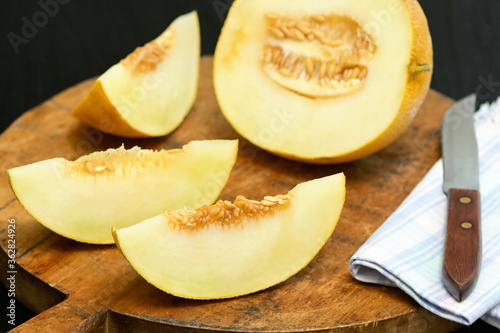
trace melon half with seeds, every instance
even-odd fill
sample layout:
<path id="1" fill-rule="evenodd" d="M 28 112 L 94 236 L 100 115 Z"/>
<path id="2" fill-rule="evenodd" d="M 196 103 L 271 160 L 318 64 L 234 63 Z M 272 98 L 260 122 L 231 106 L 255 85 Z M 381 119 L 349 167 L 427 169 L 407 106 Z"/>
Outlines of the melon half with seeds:
<path id="1" fill-rule="evenodd" d="M 127 150 L 122 147 L 94 153 L 83 156 L 74 161 L 69 161 L 63 158 L 54 158 L 8 170 L 9 179 L 13 190 L 19 201 L 30 214 L 44 226 L 61 235 L 81 242 L 101 244 L 114 243 L 111 231 L 112 226 L 120 228 L 127 227 L 168 210 L 185 208 L 192 209 L 215 202 L 226 183 L 236 159 L 237 151 L 237 140 L 207 140 L 190 142 L 181 149 L 153 151 L 136 147 Z"/>
<path id="2" fill-rule="evenodd" d="M 220 200 L 213 205 L 191 210 L 170 211 L 127 228 L 114 230 L 115 241 L 126 258 L 140 275 L 152 284 L 165 292 L 181 297 L 195 299 L 214 299 L 234 297 L 259 291 L 282 282 L 298 272 L 310 262 L 325 244 L 334 230 L 342 210 L 345 196 L 345 178 L 343 174 L 337 174 L 299 184 L 286 194 L 266 197 L 260 201 L 249 200 L 239 195 L 233 202 Z"/>
<path id="3" fill-rule="evenodd" d="M 197 13 L 194 11 L 179 17 L 157 38 L 143 46 L 138 48 L 121 61 L 111 67 L 99 77 L 87 95 L 73 111 L 73 115 L 91 126 L 108 133 L 125 137 L 150 137 L 166 135 L 179 126 L 193 105 L 195 100 L 198 85 L 200 54 L 200 33 Z"/>
<path id="4" fill-rule="evenodd" d="M 356 1 L 334 0 L 236 0 L 232 4 L 217 43 L 214 59 L 214 87 L 221 110 L 227 119 L 240 134 L 256 145 L 275 153 L 292 159 L 315 163 L 330 163 L 350 161 L 376 152 L 390 143 L 409 126 L 428 91 L 432 72 L 432 44 L 425 15 L 416 0 L 362 0 Z"/>

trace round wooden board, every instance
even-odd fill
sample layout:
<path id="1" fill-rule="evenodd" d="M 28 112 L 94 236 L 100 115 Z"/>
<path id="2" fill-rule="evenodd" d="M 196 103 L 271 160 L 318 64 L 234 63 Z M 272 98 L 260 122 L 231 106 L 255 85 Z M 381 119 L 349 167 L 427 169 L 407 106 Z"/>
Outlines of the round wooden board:
<path id="1" fill-rule="evenodd" d="M 378 153 L 351 163 L 332 165 L 313 165 L 286 160 L 259 149 L 240 137 L 223 117 L 216 102 L 212 84 L 212 57 L 202 57 L 199 92 L 195 105 L 182 125 L 167 137 L 148 139 L 125 139 L 108 135 L 84 125 L 69 114 L 72 109 L 89 90 L 94 80 L 89 80 L 68 89 L 23 115 L 0 136 L 0 234 L 2 267 L 7 267 L 7 223 L 15 219 L 16 233 L 16 297 L 38 314 L 12 332 L 146 332 L 170 330 L 177 332 L 235 331 L 242 332 L 301 332 L 314 331 L 350 332 L 449 331 L 459 326 L 436 316 L 425 310 L 399 289 L 363 284 L 352 278 L 348 270 L 348 263 L 351 256 L 400 204 L 440 155 L 440 126 L 442 114 L 453 101 L 431 90 L 413 125 L 395 143 Z M 232 299 L 209 301 L 186 300 L 169 295 L 150 285 L 134 271 L 115 246 L 100 246 L 84 244 L 63 238 L 40 225 L 24 210 L 11 191 L 5 171 L 10 168 L 54 157 L 72 159 L 91 152 L 121 145 L 148 148 L 177 148 L 193 139 L 240 139 L 238 160 L 220 198 L 233 200 L 239 193 L 254 199 L 286 192 L 300 182 L 343 171 L 347 179 L 347 198 L 339 223 L 332 237 L 307 267 L 281 284 L 260 292 Z M 2 280 L 6 281 L 7 269 L 1 269 Z"/>

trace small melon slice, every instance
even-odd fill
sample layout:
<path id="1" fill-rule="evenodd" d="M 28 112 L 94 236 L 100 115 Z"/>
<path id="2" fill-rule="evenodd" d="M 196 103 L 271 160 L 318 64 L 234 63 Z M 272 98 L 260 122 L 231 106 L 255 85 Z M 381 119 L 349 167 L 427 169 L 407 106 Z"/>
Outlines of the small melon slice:
<path id="1" fill-rule="evenodd" d="M 122 147 L 94 153 L 83 156 L 74 161 L 69 161 L 63 158 L 54 158 L 8 170 L 11 187 L 20 202 L 33 217 L 46 227 L 61 235 L 81 242 L 101 244 L 114 243 L 111 231 L 112 226 L 127 227 L 168 210 L 186 208 L 193 209 L 205 204 L 211 204 L 216 200 L 227 180 L 236 159 L 237 147 L 237 140 L 208 140 L 190 142 L 181 149 L 153 151 L 136 147 L 127 150 Z"/>
<path id="2" fill-rule="evenodd" d="M 212 206 L 204 206 L 194 210 L 180 210 L 167 212 L 130 227 L 113 231 L 115 241 L 127 259 L 138 273 L 153 285 L 166 292 L 180 297 L 196 299 L 214 299 L 234 297 L 262 290 L 286 280 L 304 267 L 313 259 L 329 238 L 334 230 L 342 210 L 345 196 L 345 178 L 343 174 L 337 174 L 299 184 L 286 195 L 268 196 L 259 202 L 239 196 L 233 202 L 220 200 Z"/>
<path id="3" fill-rule="evenodd" d="M 333 163 L 350 161 L 378 151 L 390 143 L 409 126 L 428 91 L 432 72 L 432 45 L 425 15 L 416 0 L 364 0 L 356 1 L 334 0 L 274 0 L 236 0 L 232 4 L 217 43 L 214 58 L 214 86 L 218 102 L 225 117 L 240 134 L 256 145 L 267 150 L 292 159 L 315 163 Z"/>
<path id="4" fill-rule="evenodd" d="M 166 135 L 179 126 L 182 122 L 194 103 L 197 91 L 199 72 L 200 50 L 200 33 L 197 13 L 194 11 L 179 17 L 158 37 L 144 46 L 138 48 L 124 59 L 110 68 L 99 77 L 88 94 L 73 111 L 73 115 L 89 125 L 107 133 L 127 137 L 150 137 Z"/>

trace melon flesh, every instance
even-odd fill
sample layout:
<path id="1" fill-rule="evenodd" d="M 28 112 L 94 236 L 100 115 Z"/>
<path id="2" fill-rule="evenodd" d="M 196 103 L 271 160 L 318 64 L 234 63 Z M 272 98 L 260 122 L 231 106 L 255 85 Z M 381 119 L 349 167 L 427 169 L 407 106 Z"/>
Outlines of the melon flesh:
<path id="1" fill-rule="evenodd" d="M 208 221 L 203 221 L 203 211 L 208 211 L 207 215 L 213 217 L 213 206 L 231 205 L 218 201 L 215 205 L 192 211 L 167 212 L 130 227 L 114 231 L 116 242 L 127 259 L 139 274 L 152 284 L 165 292 L 181 297 L 197 299 L 213 299 L 233 297 L 259 291 L 284 281 L 307 265 L 325 244 L 334 230 L 342 210 L 345 194 L 345 179 L 343 173 L 326 177 L 299 184 L 286 195 L 266 198 L 259 203 L 251 202 L 252 205 L 269 206 L 269 201 L 277 197 L 284 201 L 265 212 L 248 216 L 239 212 L 238 217 L 225 215 Z M 247 199 L 236 198 L 234 205 L 243 206 Z"/>
<path id="2" fill-rule="evenodd" d="M 69 161 L 63 158 L 56 158 L 18 167 L 8 170 L 11 187 L 20 202 L 29 213 L 44 226 L 61 235 L 82 242 L 101 244 L 114 243 L 111 231 L 112 226 L 120 228 L 127 227 L 168 210 L 187 208 L 193 209 L 205 204 L 211 204 L 216 200 L 227 180 L 236 159 L 237 151 L 237 140 L 207 140 L 190 142 L 181 149 L 156 151 L 141 149 L 137 147 L 127 150 L 122 147 L 84 156 L 74 161 Z"/>
<path id="3" fill-rule="evenodd" d="M 180 125 L 194 103 L 198 87 L 200 52 L 200 33 L 197 13 L 194 11 L 179 17 L 157 38 L 144 46 L 138 48 L 124 59 L 111 67 L 99 77 L 90 92 L 74 110 L 73 115 L 90 125 L 104 132 L 126 137 L 139 137 L 162 136 L 168 134 Z"/>
<path id="4" fill-rule="evenodd" d="M 346 162 L 376 152 L 391 142 L 409 126 L 429 89 L 432 65 L 432 45 L 425 17 L 416 0 L 362 0 L 358 1 L 340 0 L 283 0 L 279 1 L 257 0 L 235 0 L 230 9 L 215 50 L 214 63 L 214 87 L 221 110 L 233 127 L 244 137 L 258 146 L 280 155 L 302 161 L 317 163 Z"/>

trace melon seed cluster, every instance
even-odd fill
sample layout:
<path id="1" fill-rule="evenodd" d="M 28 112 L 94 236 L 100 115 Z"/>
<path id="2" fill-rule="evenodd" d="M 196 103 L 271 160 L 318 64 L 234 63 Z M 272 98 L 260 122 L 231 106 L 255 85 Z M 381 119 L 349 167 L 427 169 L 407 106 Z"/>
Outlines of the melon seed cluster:
<path id="1" fill-rule="evenodd" d="M 123 145 L 115 149 L 111 148 L 104 151 L 99 151 L 86 155 L 82 156 L 74 161 L 68 163 L 69 172 L 85 177 L 98 176 L 98 175 L 117 176 L 125 177 L 134 175 L 151 169 L 158 168 L 172 157 L 184 152 L 183 149 L 175 149 L 156 151 L 146 149 L 142 149 L 137 146 L 127 150 Z"/>
<path id="2" fill-rule="evenodd" d="M 290 199 L 288 195 L 266 196 L 260 201 L 250 200 L 239 194 L 236 198 L 233 203 L 227 200 L 219 200 L 214 204 L 210 206 L 205 205 L 194 210 L 183 210 L 169 211 L 164 214 L 169 222 L 180 229 L 196 229 L 205 227 L 211 225 L 220 225 L 224 227 L 228 227 L 232 225 L 238 225 L 242 223 L 246 220 L 273 213 L 276 209 L 287 206 Z"/>
<path id="3" fill-rule="evenodd" d="M 265 73 L 280 85 L 297 93 L 312 97 L 334 97 L 351 93 L 360 89 L 368 73 L 367 64 L 376 51 L 376 47 L 371 37 L 357 22 L 345 16 L 335 15 L 315 15 L 296 20 L 288 17 L 282 17 L 274 13 L 267 13 L 265 17 L 268 31 L 268 40 L 263 49 L 262 65 Z"/>
<path id="4" fill-rule="evenodd" d="M 120 61 L 123 66 L 130 69 L 132 73 L 138 74 L 141 73 L 148 73 L 155 69 L 158 64 L 163 60 L 166 55 L 168 49 L 172 46 L 174 37 L 174 32 L 170 30 L 166 30 L 157 40 L 152 40 L 143 46 L 137 48 L 125 58 Z"/>

